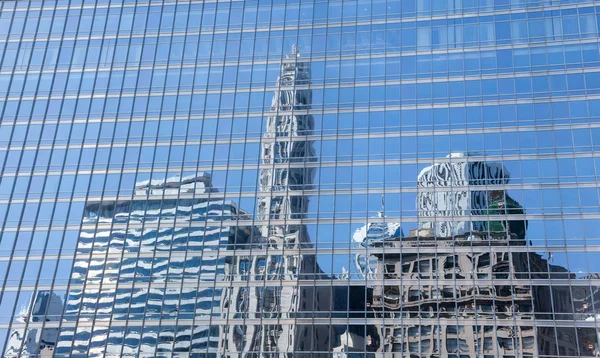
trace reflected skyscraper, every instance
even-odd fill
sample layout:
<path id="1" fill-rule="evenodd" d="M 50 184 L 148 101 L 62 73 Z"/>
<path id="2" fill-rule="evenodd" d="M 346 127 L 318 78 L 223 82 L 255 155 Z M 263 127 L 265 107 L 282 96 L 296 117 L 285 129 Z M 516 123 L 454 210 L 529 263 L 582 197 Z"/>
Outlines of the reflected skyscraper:
<path id="1" fill-rule="evenodd" d="M 300 222 L 307 211 L 309 198 L 303 191 L 312 189 L 315 169 L 303 164 L 315 161 L 315 153 L 312 141 L 305 139 L 314 129 L 314 117 L 309 114 L 312 98 L 310 83 L 310 65 L 302 59 L 294 45 L 291 53 L 282 62 L 275 92 L 272 101 L 263 139 L 261 157 L 264 169 L 260 171 L 258 199 L 258 219 L 266 223 L 256 228 L 259 234 L 252 237 L 249 243 L 237 241 L 238 247 L 250 249 L 249 255 L 236 255 L 228 269 L 234 280 L 249 282 L 247 288 L 237 284 L 232 288 L 231 301 L 227 302 L 231 316 L 257 320 L 258 324 L 238 324 L 228 327 L 229 332 L 224 337 L 224 351 L 251 356 L 271 356 L 276 357 L 293 354 L 295 350 L 305 351 L 312 341 L 319 342 L 318 333 L 294 324 L 299 311 L 317 309 L 322 305 L 329 306 L 329 295 L 315 295 L 315 288 L 295 285 L 280 285 L 283 279 L 289 282 L 304 279 L 313 280 L 320 272 L 314 254 L 302 254 L 301 250 L 313 247 L 305 226 Z"/>
<path id="2" fill-rule="evenodd" d="M 155 179 L 136 183 L 133 199 L 121 201 L 109 200 L 86 203 L 82 230 L 77 245 L 70 285 L 84 289 L 72 289 L 68 292 L 56 347 L 56 356 L 85 354 L 91 356 L 117 357 L 137 355 L 176 354 L 183 353 L 200 356 L 217 352 L 221 334 L 219 325 L 210 325 L 211 318 L 223 317 L 220 308 L 225 289 L 214 282 L 224 280 L 227 258 L 218 254 L 218 250 L 237 237 L 244 237 L 249 233 L 234 226 L 224 225 L 224 221 L 244 216 L 234 203 L 211 197 L 216 191 L 211 186 L 211 176 L 205 172 L 196 176 Z M 33 353 L 27 346 L 22 353 Z M 55 297 L 55 305 L 63 304 Z"/>

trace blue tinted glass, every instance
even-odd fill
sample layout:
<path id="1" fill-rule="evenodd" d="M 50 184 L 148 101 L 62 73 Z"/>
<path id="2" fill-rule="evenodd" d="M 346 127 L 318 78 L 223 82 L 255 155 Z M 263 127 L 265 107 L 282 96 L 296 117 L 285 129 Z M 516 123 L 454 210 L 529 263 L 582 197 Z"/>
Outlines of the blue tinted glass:
<path id="1" fill-rule="evenodd" d="M 509 0 L 195 1 L 185 3 L 168 1 L 8 0 L 0 3 L 0 280 L 0 348 L 3 356 L 145 356 L 258 357 L 277 356 L 554 357 L 597 356 L 600 348 L 595 320 L 598 315 L 599 201 L 596 153 L 600 150 L 600 85 L 597 8 L 593 2 Z"/>

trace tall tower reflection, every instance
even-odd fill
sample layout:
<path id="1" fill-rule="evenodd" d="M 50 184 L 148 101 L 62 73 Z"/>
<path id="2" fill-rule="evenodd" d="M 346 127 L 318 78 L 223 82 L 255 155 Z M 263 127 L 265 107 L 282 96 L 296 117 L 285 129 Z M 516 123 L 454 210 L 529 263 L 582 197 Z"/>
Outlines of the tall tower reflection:
<path id="1" fill-rule="evenodd" d="M 283 60 L 264 135 L 261 157 L 265 168 L 261 170 L 258 199 L 258 219 L 267 223 L 256 228 L 258 233 L 247 243 L 237 242 L 237 248 L 244 247 L 252 251 L 246 256 L 236 256 L 229 268 L 232 280 L 249 280 L 248 287 L 232 287 L 230 302 L 226 302 L 230 310 L 236 310 L 230 317 L 243 317 L 249 319 L 261 319 L 267 323 L 238 325 L 229 328 L 224 343 L 224 351 L 252 356 L 278 356 L 291 354 L 295 350 L 303 351 L 312 349 L 307 345 L 319 340 L 317 332 L 308 333 L 305 327 L 295 325 L 293 319 L 299 316 L 298 312 L 316 310 L 321 305 L 329 305 L 329 297 L 325 295 L 315 295 L 315 288 L 296 285 L 282 285 L 282 280 L 292 281 L 302 279 L 312 279 L 322 273 L 317 264 L 315 256 L 302 254 L 300 249 L 312 247 L 306 226 L 299 221 L 306 215 L 309 199 L 303 192 L 312 188 L 315 169 L 302 164 L 316 160 L 312 141 L 302 139 L 314 129 L 314 117 L 307 113 L 312 101 L 312 94 L 308 86 L 310 82 L 310 63 L 301 61 L 299 51 L 294 47 L 291 54 Z"/>

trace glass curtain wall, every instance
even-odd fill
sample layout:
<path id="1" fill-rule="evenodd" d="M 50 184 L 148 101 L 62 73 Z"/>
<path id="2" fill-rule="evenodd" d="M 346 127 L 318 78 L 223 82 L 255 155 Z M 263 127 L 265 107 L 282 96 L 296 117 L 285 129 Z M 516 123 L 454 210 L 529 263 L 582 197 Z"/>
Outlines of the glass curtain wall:
<path id="1" fill-rule="evenodd" d="M 6 0 L 0 2 L 0 353 L 5 357 L 532 357 L 600 357 L 600 157 L 600 1 L 582 0 Z"/>

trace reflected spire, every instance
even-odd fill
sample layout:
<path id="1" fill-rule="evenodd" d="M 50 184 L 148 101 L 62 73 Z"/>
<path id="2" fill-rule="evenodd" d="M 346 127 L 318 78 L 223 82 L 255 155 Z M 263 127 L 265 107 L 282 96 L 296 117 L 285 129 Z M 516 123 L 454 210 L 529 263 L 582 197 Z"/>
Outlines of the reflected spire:
<path id="1" fill-rule="evenodd" d="M 315 151 L 312 141 L 300 139 L 313 132 L 315 118 L 306 112 L 311 107 L 312 93 L 310 89 L 297 87 L 310 84 L 310 63 L 296 60 L 300 57 L 299 48 L 294 45 L 282 63 L 263 138 L 261 158 L 266 167 L 260 171 L 258 202 L 258 218 L 266 223 L 258 228 L 261 234 L 254 244 L 258 249 L 269 250 L 266 254 L 255 254 L 249 257 L 237 258 L 238 262 L 246 261 L 252 275 L 246 275 L 252 281 L 313 278 L 321 273 L 314 255 L 300 255 L 292 252 L 311 246 L 305 225 L 286 222 L 303 219 L 308 209 L 309 199 L 303 192 L 313 187 L 315 168 L 289 164 L 315 161 Z M 305 308 L 329 304 L 328 294 L 316 300 L 311 288 L 293 286 L 282 287 L 269 285 L 258 289 L 234 288 L 238 292 L 233 294 L 237 301 L 233 307 L 241 312 L 254 312 L 268 318 L 290 318 Z M 227 345 L 244 356 L 259 352 L 264 356 L 278 357 L 305 343 L 306 335 L 293 324 L 273 324 L 269 325 L 239 326 L 230 331 Z"/>

